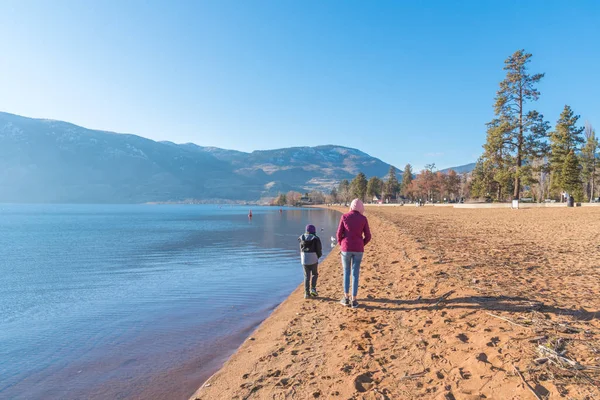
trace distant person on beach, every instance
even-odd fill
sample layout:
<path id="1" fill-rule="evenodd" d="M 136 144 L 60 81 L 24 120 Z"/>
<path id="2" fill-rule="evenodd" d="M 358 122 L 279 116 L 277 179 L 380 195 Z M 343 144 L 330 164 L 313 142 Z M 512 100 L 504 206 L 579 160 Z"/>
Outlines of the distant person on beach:
<path id="1" fill-rule="evenodd" d="M 304 278 L 305 291 L 304 298 L 307 299 L 312 296 L 317 298 L 318 294 L 316 287 L 318 275 L 318 263 L 319 259 L 322 255 L 322 244 L 319 237 L 316 234 L 316 230 L 315 226 L 310 224 L 306 226 L 305 233 L 299 237 L 301 256 L 301 261 L 304 271 Z"/>
<path id="2" fill-rule="evenodd" d="M 350 211 L 341 217 L 337 232 L 337 241 L 341 247 L 341 255 L 343 270 L 343 284 L 344 296 L 339 303 L 345 306 L 358 307 L 358 303 L 356 299 L 358 288 L 360 269 L 360 265 L 363 257 L 364 247 L 371 239 L 371 235 L 367 218 L 363 215 L 364 211 L 364 205 L 360 199 L 354 199 L 350 206 Z M 350 299 L 350 272 L 352 272 L 353 283 L 352 284 L 352 296 Z"/>

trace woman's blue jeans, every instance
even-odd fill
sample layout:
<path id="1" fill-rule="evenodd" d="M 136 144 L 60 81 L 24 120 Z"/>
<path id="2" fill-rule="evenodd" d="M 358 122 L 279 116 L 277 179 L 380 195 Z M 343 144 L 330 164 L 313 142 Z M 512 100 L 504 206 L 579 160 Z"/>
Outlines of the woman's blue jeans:
<path id="1" fill-rule="evenodd" d="M 355 297 L 357 296 L 360 270 L 360 266 L 363 256 L 363 252 L 341 252 L 341 256 L 343 269 L 343 276 L 344 294 L 349 293 L 350 281 L 350 271 L 352 271 L 353 282 L 352 289 L 352 296 Z"/>

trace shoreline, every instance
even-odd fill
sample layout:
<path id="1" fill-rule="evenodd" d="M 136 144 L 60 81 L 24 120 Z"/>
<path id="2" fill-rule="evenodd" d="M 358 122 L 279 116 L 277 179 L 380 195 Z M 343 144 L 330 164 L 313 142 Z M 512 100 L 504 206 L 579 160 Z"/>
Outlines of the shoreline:
<path id="1" fill-rule="evenodd" d="M 301 287 L 296 288 L 251 335 L 225 363 L 196 392 L 190 399 L 299 399 L 314 398 L 415 399 L 419 398 L 446 399 L 513 398 L 535 399 L 534 394 L 559 399 L 565 392 L 576 398 L 600 394 L 597 387 L 570 379 L 555 381 L 547 378 L 534 363 L 537 346 L 551 344 L 558 326 L 568 326 L 572 333 L 561 340 L 585 340 L 593 343 L 600 336 L 598 284 L 591 287 L 589 261 L 600 263 L 600 250 L 596 247 L 600 225 L 576 227 L 600 216 L 598 208 L 559 209 L 553 208 L 529 209 L 515 225 L 512 210 L 476 210 L 447 208 L 367 207 L 367 213 L 374 239 L 366 249 L 361 269 L 360 308 L 354 311 L 338 304 L 342 291 L 337 247 L 320 265 L 319 299 L 303 300 Z M 572 341 L 566 355 L 586 365 L 600 364 L 590 352 Z M 570 233 L 552 236 L 553 230 L 569 223 Z M 582 272 L 577 277 L 568 275 L 575 270 Z M 509 248 L 518 250 L 511 258 Z M 546 339 L 528 340 L 537 335 Z M 341 212 L 339 207 L 327 207 Z"/>
<path id="2" fill-rule="evenodd" d="M 252 329 L 246 339 L 234 350 L 229 355 L 223 356 L 222 361 L 214 364 L 216 365 L 221 365 L 211 373 L 190 398 L 191 399 L 199 398 L 197 395 L 203 388 L 210 387 L 211 380 L 225 369 L 229 361 L 238 354 L 243 346 L 252 345 L 255 341 L 254 335 L 261 329 L 264 324 L 272 324 L 271 320 L 277 312 L 281 312 L 280 309 L 287 308 L 287 303 L 296 299 L 303 295 L 303 283 L 301 283 L 282 301 L 275 307 L 271 311 L 265 318 Z M 339 212 L 338 218 L 344 212 L 345 208 L 341 207 L 314 206 L 304 208 L 313 208 Z M 338 255 L 337 247 L 336 245 L 322 261 L 319 265 L 319 274 L 321 274 L 321 268 L 322 264 L 331 259 L 333 254 Z M 329 242 L 322 239 L 323 245 L 324 247 Z M 301 268 L 298 268 L 299 274 L 303 274 Z"/>

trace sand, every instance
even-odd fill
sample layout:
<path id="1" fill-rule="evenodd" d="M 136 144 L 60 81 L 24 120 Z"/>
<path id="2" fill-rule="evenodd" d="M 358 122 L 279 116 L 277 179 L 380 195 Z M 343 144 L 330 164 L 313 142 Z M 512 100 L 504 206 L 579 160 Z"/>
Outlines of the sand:
<path id="1" fill-rule="evenodd" d="M 251 335 L 221 369 L 198 390 L 193 399 L 534 399 L 600 399 L 600 208 L 510 210 L 506 209 L 479 210 L 406 206 L 402 207 L 368 207 L 367 212 L 374 238 L 365 251 L 359 292 L 360 308 L 350 309 L 338 304 L 341 294 L 341 267 L 337 249 L 320 265 L 319 299 L 304 300 L 300 287 Z"/>

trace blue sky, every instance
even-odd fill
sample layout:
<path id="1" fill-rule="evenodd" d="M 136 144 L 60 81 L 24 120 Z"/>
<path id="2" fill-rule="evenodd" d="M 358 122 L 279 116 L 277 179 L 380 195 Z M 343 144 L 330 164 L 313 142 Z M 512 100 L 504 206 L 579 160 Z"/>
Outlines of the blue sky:
<path id="1" fill-rule="evenodd" d="M 485 139 L 485 123 L 493 117 L 493 98 L 503 75 L 503 61 L 518 48 L 533 53 L 531 71 L 547 73 L 539 88 L 543 95 L 535 107 L 554 125 L 565 103 L 583 118 L 600 128 L 600 2 L 592 1 L 299 1 L 278 0 L 268 1 L 143 1 L 139 0 L 67 1 L 0 0 L 0 110 L 27 116 L 64 120 L 87 127 L 141 135 L 152 139 L 194 143 L 246 151 L 294 146 L 337 144 L 359 149 L 401 168 L 410 161 L 417 169 L 432 161 L 442 168 L 475 161 Z"/>

